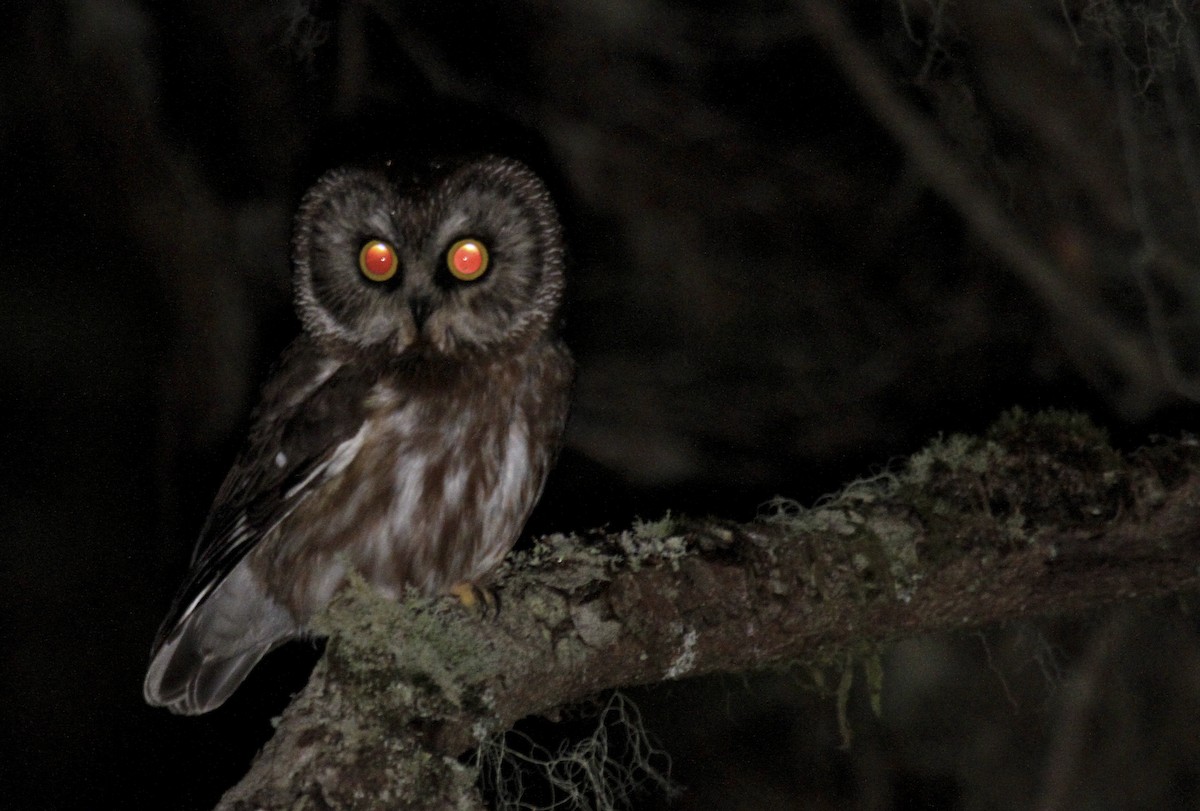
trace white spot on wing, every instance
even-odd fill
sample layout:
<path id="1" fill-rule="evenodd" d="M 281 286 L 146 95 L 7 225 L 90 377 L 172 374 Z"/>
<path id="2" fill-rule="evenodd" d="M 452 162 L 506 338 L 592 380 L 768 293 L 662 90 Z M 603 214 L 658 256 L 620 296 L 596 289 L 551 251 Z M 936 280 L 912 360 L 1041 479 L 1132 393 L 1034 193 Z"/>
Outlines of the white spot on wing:
<path id="1" fill-rule="evenodd" d="M 287 457 L 284 452 L 280 451 L 276 455 L 274 459 L 274 463 L 278 468 L 282 468 L 286 466 L 287 462 Z"/>

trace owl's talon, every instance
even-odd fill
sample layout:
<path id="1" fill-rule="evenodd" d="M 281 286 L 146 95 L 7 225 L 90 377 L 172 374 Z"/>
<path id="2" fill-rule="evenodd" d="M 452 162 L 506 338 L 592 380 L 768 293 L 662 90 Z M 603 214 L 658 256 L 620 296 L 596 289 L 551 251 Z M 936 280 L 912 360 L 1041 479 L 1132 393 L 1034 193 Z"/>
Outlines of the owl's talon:
<path id="1" fill-rule="evenodd" d="M 462 581 L 451 586 L 449 591 L 465 608 L 478 610 L 483 616 L 498 616 L 499 610 L 499 598 L 493 590 L 469 581 Z"/>

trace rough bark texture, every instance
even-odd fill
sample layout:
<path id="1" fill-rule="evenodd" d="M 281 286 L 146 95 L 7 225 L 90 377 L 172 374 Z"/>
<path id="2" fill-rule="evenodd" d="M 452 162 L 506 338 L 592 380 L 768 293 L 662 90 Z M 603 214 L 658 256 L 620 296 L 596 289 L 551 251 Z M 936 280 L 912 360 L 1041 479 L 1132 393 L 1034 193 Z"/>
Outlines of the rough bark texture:
<path id="1" fill-rule="evenodd" d="M 388 603 L 361 586 L 349 589 L 321 621 L 330 638 L 325 657 L 244 780 L 226 794 L 218 808 L 481 808 L 472 770 L 457 759 L 480 741 L 530 714 L 542 714 L 608 688 L 797 663 L 820 663 L 859 650 L 864 656 L 889 639 L 1051 614 L 1082 613 L 1098 605 L 1196 588 L 1200 583 L 1200 445 L 1188 437 L 1121 455 L 1085 418 L 1055 412 L 1029 418 L 1013 411 L 981 438 L 953 437 L 937 442 L 893 472 L 855 483 L 812 510 L 781 502 L 751 524 L 666 519 L 619 533 L 542 539 L 531 552 L 512 556 L 496 584 L 503 608 L 495 618 L 480 618 L 447 601 Z"/>

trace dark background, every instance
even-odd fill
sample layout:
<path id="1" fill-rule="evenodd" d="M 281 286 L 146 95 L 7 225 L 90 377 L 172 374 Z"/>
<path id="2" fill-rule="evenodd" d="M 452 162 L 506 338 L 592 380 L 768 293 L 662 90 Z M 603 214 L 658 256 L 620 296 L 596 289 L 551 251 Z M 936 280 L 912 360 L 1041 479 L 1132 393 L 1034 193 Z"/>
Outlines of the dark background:
<path id="1" fill-rule="evenodd" d="M 568 531 L 682 511 L 748 520 L 776 494 L 808 502 L 917 449 L 937 433 L 981 430 L 1011 405 L 1085 410 L 1124 447 L 1194 424 L 1200 305 L 1196 115 L 1200 58 L 1192 3 L 994 2 L 728 3 L 670 0 L 469 3 L 77 1 L 41 3 L 11 16 L 0 35 L 0 642 L 0 724 L 10 751 L 0 759 L 0 802 L 10 808 L 207 808 L 241 775 L 316 653 L 300 644 L 274 654 L 225 708 L 205 717 L 180 719 L 142 705 L 141 682 L 151 642 L 270 363 L 298 330 L 289 293 L 290 216 L 305 187 L 332 165 L 388 158 L 416 162 L 481 152 L 512 154 L 538 169 L 556 192 L 571 248 L 567 334 L 581 368 L 566 450 L 530 531 Z M 832 700 L 807 670 L 704 680 L 638 692 L 648 724 L 674 758 L 678 808 L 1192 808 L 1200 802 L 1200 660 L 1194 615 L 1178 600 L 899 644 L 888 652 L 883 716 L 875 718 L 860 687 L 850 703 L 855 744 L 842 749 Z M 847 26 L 832 35 L 808 15 L 830 11 Z M 862 53 L 885 82 L 846 67 Z M 946 192 L 960 173 L 976 198 Z M 902 126 L 906 112 L 925 124 L 915 135 Z"/>

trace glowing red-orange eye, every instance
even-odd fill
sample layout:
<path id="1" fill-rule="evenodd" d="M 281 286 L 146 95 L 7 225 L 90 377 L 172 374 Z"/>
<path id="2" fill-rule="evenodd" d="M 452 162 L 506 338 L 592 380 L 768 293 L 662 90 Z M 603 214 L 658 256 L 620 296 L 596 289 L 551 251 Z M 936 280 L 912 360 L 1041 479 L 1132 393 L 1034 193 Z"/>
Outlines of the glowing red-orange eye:
<path id="1" fill-rule="evenodd" d="M 359 265 L 363 274 L 372 281 L 383 282 L 393 277 L 398 269 L 398 260 L 394 250 L 389 244 L 379 240 L 373 240 L 366 243 L 362 248 L 359 255 Z"/>
<path id="2" fill-rule="evenodd" d="M 483 243 L 475 239 L 460 239 L 452 245 L 447 253 L 447 265 L 452 275 L 461 280 L 473 280 L 482 276 L 487 271 L 489 259 L 487 250 Z"/>

